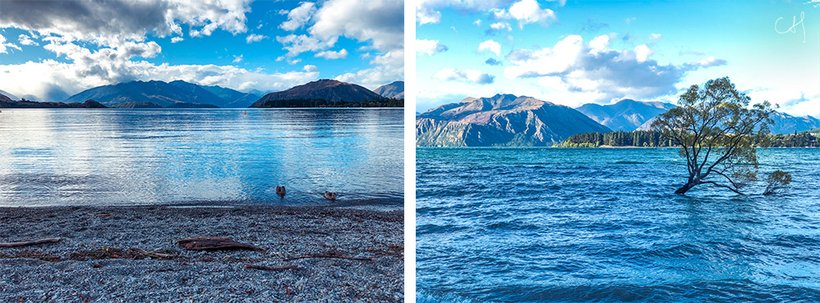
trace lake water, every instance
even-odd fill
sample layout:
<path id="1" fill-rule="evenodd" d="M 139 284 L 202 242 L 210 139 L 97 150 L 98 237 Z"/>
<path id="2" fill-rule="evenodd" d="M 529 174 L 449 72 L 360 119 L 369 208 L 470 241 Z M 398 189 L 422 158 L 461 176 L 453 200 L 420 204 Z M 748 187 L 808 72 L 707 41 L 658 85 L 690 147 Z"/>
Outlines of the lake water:
<path id="1" fill-rule="evenodd" d="M 326 203 L 321 196 L 326 190 L 339 192 L 339 203 L 383 204 L 401 206 L 403 197 L 403 136 L 402 109 L 177 109 L 125 110 L 111 109 L 95 110 L 73 109 L 4 109 L 0 115 L 0 206 L 95 205 L 174 204 L 238 202 L 283 204 Z M 288 193 L 282 201 L 274 193 L 277 184 L 286 185 Z"/>
<path id="2" fill-rule="evenodd" d="M 764 197 L 756 194 L 745 198 L 698 186 L 687 196 L 677 196 L 672 193 L 685 179 L 686 168 L 676 149 L 447 149 L 419 148 L 417 154 L 417 278 L 419 302 L 568 302 L 587 301 L 610 302 L 820 302 L 820 149 L 760 149 L 761 172 L 766 173 L 778 168 L 792 172 L 794 181 L 788 195 Z M 761 187 L 749 189 L 760 194 Z"/>

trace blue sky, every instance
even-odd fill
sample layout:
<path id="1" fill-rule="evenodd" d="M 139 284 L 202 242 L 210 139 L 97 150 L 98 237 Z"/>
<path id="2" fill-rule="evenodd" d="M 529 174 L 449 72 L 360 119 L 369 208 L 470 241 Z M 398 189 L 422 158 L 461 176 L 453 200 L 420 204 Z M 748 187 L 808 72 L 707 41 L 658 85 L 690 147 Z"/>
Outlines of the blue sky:
<path id="1" fill-rule="evenodd" d="M 419 4 L 417 16 L 417 44 L 418 112 L 440 105 L 458 101 L 467 96 L 480 97 L 502 92 L 531 96 L 574 107 L 587 103 L 608 104 L 623 98 L 674 102 L 684 87 L 727 75 L 756 101 L 768 100 L 781 106 L 781 110 L 791 114 L 820 116 L 820 1 L 552 1 L 536 0 L 452 1 L 424 0 Z M 792 23 L 798 23 L 791 32 Z"/>
<path id="2" fill-rule="evenodd" d="M 321 78 L 332 78 L 360 84 L 372 88 L 403 78 L 403 2 L 399 0 L 380 0 L 364 2 L 353 0 L 279 1 L 261 1 L 239 0 L 205 1 L 152 0 L 139 2 L 118 0 L 103 4 L 87 0 L 70 0 L 57 2 L 9 0 L 0 2 L 0 77 L 0 89 L 15 95 L 43 100 L 57 100 L 91 87 L 130 80 L 181 80 L 209 85 L 218 85 L 245 91 L 253 90 L 276 91 Z"/>

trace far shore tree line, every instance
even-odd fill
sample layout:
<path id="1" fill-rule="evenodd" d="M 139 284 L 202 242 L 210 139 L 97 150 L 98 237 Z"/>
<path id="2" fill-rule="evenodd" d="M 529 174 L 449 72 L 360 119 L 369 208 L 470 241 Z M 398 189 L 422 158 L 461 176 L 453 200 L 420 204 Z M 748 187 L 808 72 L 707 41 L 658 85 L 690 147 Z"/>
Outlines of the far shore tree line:
<path id="1" fill-rule="evenodd" d="M 679 147 L 673 139 L 663 136 L 663 132 L 652 130 L 645 131 L 641 130 L 634 131 L 620 131 L 604 133 L 584 133 L 571 136 L 557 146 L 560 147 L 579 147 L 583 148 L 606 147 Z M 753 145 L 756 147 L 767 148 L 793 148 L 820 147 L 820 138 L 812 132 L 807 131 L 790 134 L 769 134 L 761 138 L 755 138 Z"/>
<path id="2" fill-rule="evenodd" d="M 775 112 L 770 103 L 766 101 L 752 104 L 750 97 L 738 90 L 728 77 L 710 80 L 702 85 L 691 85 L 679 98 L 678 106 L 657 117 L 651 125 L 651 131 L 617 132 L 602 134 L 580 134 L 568 139 L 563 146 L 627 146 L 678 147 L 680 156 L 686 160 L 687 180 L 674 193 L 682 195 L 699 186 L 710 186 L 727 190 L 745 196 L 747 187 L 758 179 L 759 164 L 756 149 L 763 146 L 817 146 L 817 137 L 809 133 L 794 134 L 786 136 L 769 134 L 769 125 L 773 123 L 771 116 Z M 793 180 L 791 174 L 777 169 L 766 178 L 767 185 L 762 195 L 769 195 L 783 192 Z"/>

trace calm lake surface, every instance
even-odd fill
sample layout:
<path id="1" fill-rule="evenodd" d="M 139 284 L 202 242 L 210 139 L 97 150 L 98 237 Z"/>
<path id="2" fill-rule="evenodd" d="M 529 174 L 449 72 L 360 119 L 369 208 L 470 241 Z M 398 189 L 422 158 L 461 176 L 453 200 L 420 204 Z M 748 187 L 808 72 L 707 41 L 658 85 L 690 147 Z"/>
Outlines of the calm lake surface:
<path id="1" fill-rule="evenodd" d="M 447 149 L 419 148 L 417 154 L 417 277 L 419 302 L 568 302 L 587 301 L 610 302 L 820 302 L 820 149 L 768 149 L 758 151 L 762 174 L 779 168 L 793 173 L 794 181 L 788 194 L 769 197 L 755 195 L 745 198 L 697 187 L 687 196 L 677 196 L 672 193 L 685 179 L 686 168 L 676 149 Z M 757 187 L 749 190 L 759 194 L 764 188 Z"/>
<path id="2" fill-rule="evenodd" d="M 403 136 L 402 109 L 172 109 L 130 110 L 107 109 L 3 109 L 0 115 L 0 206 L 95 205 L 176 204 L 222 202 L 240 202 L 286 204 L 326 203 L 320 196 L 325 191 L 338 191 L 340 203 L 355 203 L 401 205 L 403 197 Z M 274 192 L 277 184 L 287 185 L 288 195 L 281 201 Z"/>

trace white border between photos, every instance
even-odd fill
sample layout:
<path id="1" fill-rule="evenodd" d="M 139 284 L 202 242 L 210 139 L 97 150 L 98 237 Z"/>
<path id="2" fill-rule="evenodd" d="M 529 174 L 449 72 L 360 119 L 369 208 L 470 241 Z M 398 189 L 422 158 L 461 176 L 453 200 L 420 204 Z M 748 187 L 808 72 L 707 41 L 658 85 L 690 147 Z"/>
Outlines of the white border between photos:
<path id="1" fill-rule="evenodd" d="M 405 86 L 404 109 L 404 240 L 404 302 L 415 303 L 416 301 L 416 191 L 416 155 L 415 142 L 416 74 L 416 54 L 414 46 L 416 35 L 415 19 L 416 1 L 410 0 L 404 0 L 404 78 Z"/>

